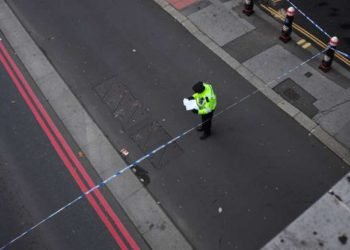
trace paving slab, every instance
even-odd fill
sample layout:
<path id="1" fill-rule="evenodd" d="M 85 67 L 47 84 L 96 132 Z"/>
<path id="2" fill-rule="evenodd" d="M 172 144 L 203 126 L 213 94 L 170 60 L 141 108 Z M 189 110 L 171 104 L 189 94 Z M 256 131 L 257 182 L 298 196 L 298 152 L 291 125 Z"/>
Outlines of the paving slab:
<path id="1" fill-rule="evenodd" d="M 339 200 L 337 201 L 342 201 L 346 206 L 350 206 L 350 175 L 348 174 L 343 178 L 335 185 L 330 189 L 331 193 L 335 193 L 332 195 Z M 350 210 L 349 211 L 350 213 Z"/>
<path id="2" fill-rule="evenodd" d="M 324 110 L 319 114 L 315 117 L 315 120 L 325 128 L 330 134 L 335 135 L 341 130 L 346 127 L 349 122 L 350 116 L 350 104 L 347 100 L 341 101 L 340 100 L 332 104 L 328 109 Z"/>
<path id="3" fill-rule="evenodd" d="M 280 45 L 275 45 L 243 63 L 247 67 L 267 83 L 271 82 L 278 78 L 290 70 L 295 68 L 301 64 L 303 61 Z M 340 94 L 343 97 L 344 89 L 338 86 L 308 65 L 303 65 L 292 72 L 271 85 L 271 87 L 275 87 L 279 83 L 287 78 L 290 78 L 316 98 L 318 102 L 315 105 L 322 110 L 321 102 L 323 101 L 328 104 L 338 98 Z"/>
<path id="4" fill-rule="evenodd" d="M 280 81 L 285 80 L 283 79 L 275 80 L 289 70 L 292 69 L 301 63 L 300 59 L 294 56 L 289 52 L 279 45 L 275 45 L 242 63 L 253 72 L 272 88 L 276 86 Z M 295 74 L 301 71 L 303 69 L 300 69 L 292 73 Z"/>
<path id="5" fill-rule="evenodd" d="M 310 118 L 313 118 L 317 122 L 327 131 L 333 135 L 343 128 L 350 120 L 350 108 L 348 101 L 350 97 L 349 92 L 331 81 L 310 66 L 304 65 L 286 76 L 276 81 L 275 80 L 284 73 L 302 63 L 301 60 L 279 45 L 275 45 L 243 63 L 245 66 L 261 78 L 266 83 L 270 83 L 271 87 L 275 87 L 285 81 L 289 78 L 307 92 L 315 100 L 312 104 L 319 110 L 316 113 L 305 110 L 306 112 L 311 114 Z M 342 141 L 346 142 L 346 139 Z"/>
<path id="6" fill-rule="evenodd" d="M 191 21 L 219 45 L 222 46 L 235 39 L 254 29 L 254 26 L 253 26 L 243 19 L 239 17 L 236 13 L 227 11 L 225 8 L 215 5 L 211 5 L 203 9 L 188 16 Z"/>
<path id="7" fill-rule="evenodd" d="M 339 141 L 345 145 L 349 146 L 350 144 L 350 132 L 349 134 L 350 128 L 350 122 L 347 122 L 340 130 L 339 128 L 336 134 L 335 133 L 335 138 Z"/>
<path id="8" fill-rule="evenodd" d="M 307 131 L 310 131 L 314 129 L 317 125 L 314 121 L 304 114 L 305 113 L 300 112 L 294 117 L 296 121 L 302 125 Z"/>
<path id="9" fill-rule="evenodd" d="M 307 210 L 298 218 L 261 249 L 264 250 L 291 249 L 349 249 L 350 228 L 347 226 L 350 222 L 350 211 L 349 202 L 350 198 L 349 177 L 346 176 L 340 180 L 331 190 L 335 195 L 327 193 Z"/>

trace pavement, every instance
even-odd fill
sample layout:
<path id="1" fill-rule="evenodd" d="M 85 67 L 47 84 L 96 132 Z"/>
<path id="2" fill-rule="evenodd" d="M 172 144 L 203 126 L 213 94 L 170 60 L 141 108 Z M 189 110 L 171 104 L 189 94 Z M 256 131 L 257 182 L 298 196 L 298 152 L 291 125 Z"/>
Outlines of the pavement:
<path id="1" fill-rule="evenodd" d="M 10 5 L 32 36 L 28 35 L 4 2 L 1 0 L 0 28 L 49 102 L 101 177 L 105 179 L 135 160 L 195 125 L 198 119 L 183 111 L 180 98 L 188 96 L 192 84 L 200 78 L 213 82 L 219 98 L 219 111 L 223 111 L 214 121 L 213 137 L 204 142 L 198 141 L 198 134 L 190 133 L 140 165 L 149 171 L 150 183 L 146 189 L 130 171 L 108 184 L 111 191 L 152 249 L 258 249 L 305 248 L 346 249 L 349 231 L 348 182 L 349 146 L 349 80 L 348 69 L 335 63 L 331 72 L 325 74 L 316 69 L 321 59 L 316 48 L 309 45 L 305 50 L 297 43 L 302 39 L 294 34 L 292 43 L 282 44 L 278 39 L 281 25 L 258 8 L 252 17 L 243 16 L 241 1 L 170 1 L 157 0 L 141 3 L 131 1 L 122 5 L 125 12 L 134 11 L 136 16 L 149 24 L 147 31 L 138 25 L 138 19 L 122 24 L 127 26 L 124 31 L 119 24 L 124 16 L 115 6 L 93 5 L 99 16 L 93 19 L 88 7 L 83 9 L 77 4 L 70 7 L 77 21 L 74 32 L 67 32 L 68 23 L 60 25 L 40 19 L 68 21 L 60 15 L 70 15 L 62 10 L 58 15 L 48 12 L 45 6 L 26 8 L 25 1 L 9 1 Z M 130 153 L 129 158 L 123 160 L 117 152 L 126 147 Z M 99 29 L 99 35 L 83 30 L 79 20 L 92 29 Z M 99 54 L 93 48 L 100 48 Z M 306 64 L 301 64 L 315 56 Z"/>

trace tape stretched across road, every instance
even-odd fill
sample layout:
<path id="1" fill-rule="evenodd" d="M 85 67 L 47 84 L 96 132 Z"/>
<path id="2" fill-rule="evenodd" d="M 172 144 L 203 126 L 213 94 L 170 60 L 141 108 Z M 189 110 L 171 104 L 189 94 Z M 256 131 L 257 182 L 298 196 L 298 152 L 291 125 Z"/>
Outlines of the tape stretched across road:
<path id="1" fill-rule="evenodd" d="M 316 44 L 322 48 L 323 49 L 329 48 L 328 47 L 328 45 L 300 26 L 294 22 L 293 24 L 293 28 L 310 39 Z M 338 50 L 335 50 L 336 54 L 334 55 L 345 64 L 350 67 L 350 58 L 349 54 L 346 53 Z M 271 14 L 277 18 L 282 21 L 284 20 L 285 16 L 276 10 L 270 7 L 263 4 L 259 5 Z"/>
<path id="2" fill-rule="evenodd" d="M 289 0 L 285 0 L 289 3 L 300 13 L 312 24 L 319 30 L 329 38 L 331 38 L 331 36 L 322 28 L 308 16 L 299 8 L 292 2 Z"/>
<path id="3" fill-rule="evenodd" d="M 342 51 L 335 49 L 334 50 L 334 51 L 348 58 L 349 60 L 350 58 L 350 54 L 348 54 Z"/>
<path id="4" fill-rule="evenodd" d="M 73 200 L 55 211 L 45 218 L 22 233 L 1 247 L 0 246 L 0 250 L 4 249 L 11 245 L 24 236 L 28 234 L 35 229 L 55 216 L 80 200 L 85 197 L 91 197 L 88 195 L 95 191 L 104 186 L 111 181 L 133 167 L 139 164 L 143 161 L 149 158 L 172 143 L 178 140 L 191 132 L 201 125 L 201 122 L 195 126 L 189 129 L 182 133 L 148 153 L 124 168 L 120 170 L 97 185 L 92 187 L 88 190 L 83 191 L 83 193 Z M 215 114 L 213 118 L 216 118 L 232 108 L 246 100 L 260 91 L 268 87 L 274 82 L 284 77 L 304 65 L 318 56 L 325 51 L 322 51 L 297 65 L 293 68 L 287 71 L 268 83 L 262 88 L 258 88 L 249 94 L 239 100 L 228 106 L 216 114 Z M 0 47 L 2 44 L 0 41 Z M 137 249 L 136 247 L 132 249 Z"/>
<path id="5" fill-rule="evenodd" d="M 308 16 L 298 7 L 291 1 L 289 0 L 285 0 L 289 3 L 301 14 L 313 25 L 320 31 L 324 34 L 329 38 L 331 38 L 331 36 L 321 27 L 314 21 Z M 337 53 L 341 54 L 349 59 L 350 59 L 350 55 L 344 52 L 334 49 Z"/>

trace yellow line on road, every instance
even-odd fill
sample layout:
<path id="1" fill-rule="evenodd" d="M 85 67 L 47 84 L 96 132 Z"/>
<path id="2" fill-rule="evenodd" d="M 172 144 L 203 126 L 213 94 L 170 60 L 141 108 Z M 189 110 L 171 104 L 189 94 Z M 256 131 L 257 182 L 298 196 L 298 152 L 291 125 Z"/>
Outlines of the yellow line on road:
<path id="1" fill-rule="evenodd" d="M 296 43 L 300 46 L 306 42 L 306 40 L 304 39 L 302 39 L 300 40 Z"/>
<path id="2" fill-rule="evenodd" d="M 311 43 L 306 43 L 301 47 L 305 49 L 306 49 L 310 47 L 311 45 Z"/>
<path id="3" fill-rule="evenodd" d="M 293 28 L 303 34 L 319 46 L 323 49 L 327 48 L 327 44 L 326 44 L 309 32 L 297 24 L 295 23 L 293 23 Z M 270 7 L 265 6 L 264 4 L 260 4 L 262 8 L 269 12 L 274 16 L 282 21 L 284 20 L 285 16 L 284 17 L 281 13 Z M 343 56 L 343 55 L 336 53 L 335 52 L 335 57 L 337 58 L 350 67 L 350 60 Z"/>

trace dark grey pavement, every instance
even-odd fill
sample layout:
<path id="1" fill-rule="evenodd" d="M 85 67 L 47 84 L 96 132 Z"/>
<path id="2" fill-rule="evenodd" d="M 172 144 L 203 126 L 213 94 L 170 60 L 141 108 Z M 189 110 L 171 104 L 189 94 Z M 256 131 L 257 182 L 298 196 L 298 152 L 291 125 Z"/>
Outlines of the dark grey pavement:
<path id="1" fill-rule="evenodd" d="M 0 62 L 0 83 L 1 87 L 0 100 L 0 115 L 1 119 L 0 128 L 0 221 L 0 248 L 16 237 L 69 202 L 78 197 L 81 193 L 80 189 L 56 152 L 9 77 L 2 64 Z M 11 245 L 6 249 L 119 249 L 117 244 L 88 201 L 84 198 L 29 233 Z M 147 248 L 142 239 L 138 236 L 138 232 L 128 220 L 123 211 L 111 196 L 107 189 L 100 189 L 118 216 L 143 249 Z M 81 160 L 89 169 L 90 174 L 96 182 L 100 181 L 87 161 L 82 158 Z M 61 126 L 61 130 L 70 143 L 75 153 L 79 151 Z M 49 112 L 55 120 L 55 113 L 47 106 Z M 45 103 L 44 98 L 38 93 L 41 101 Z"/>
<path id="2" fill-rule="evenodd" d="M 190 113 L 185 113 L 181 99 L 191 94 L 191 85 L 199 79 L 212 82 L 217 93 L 220 110 L 254 91 L 250 84 L 212 53 L 151 1 L 126 0 L 122 1 L 59 1 L 51 2 L 17 0 L 8 1 L 24 25 L 67 83 L 111 141 L 117 147 L 127 147 L 135 159 L 196 124 L 199 118 Z M 345 164 L 293 120 L 260 94 L 256 94 L 215 119 L 213 136 L 206 141 L 199 141 L 199 135 L 193 132 L 143 165 L 149 171 L 151 179 L 149 190 L 196 249 L 256 249 L 262 246 L 314 202 L 348 171 Z"/>

